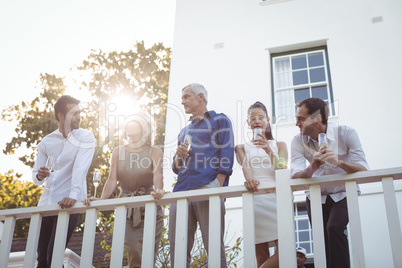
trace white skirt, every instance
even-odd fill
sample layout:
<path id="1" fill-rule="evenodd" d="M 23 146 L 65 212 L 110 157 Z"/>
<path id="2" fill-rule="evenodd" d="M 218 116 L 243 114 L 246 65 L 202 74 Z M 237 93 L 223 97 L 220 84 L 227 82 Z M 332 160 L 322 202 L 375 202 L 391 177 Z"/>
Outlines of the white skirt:
<path id="1" fill-rule="evenodd" d="M 255 244 L 258 244 L 266 242 L 270 242 L 274 241 L 278 239 L 277 228 L 277 217 L 276 194 L 274 193 L 269 193 L 271 194 L 254 195 L 254 200 L 255 234 Z"/>

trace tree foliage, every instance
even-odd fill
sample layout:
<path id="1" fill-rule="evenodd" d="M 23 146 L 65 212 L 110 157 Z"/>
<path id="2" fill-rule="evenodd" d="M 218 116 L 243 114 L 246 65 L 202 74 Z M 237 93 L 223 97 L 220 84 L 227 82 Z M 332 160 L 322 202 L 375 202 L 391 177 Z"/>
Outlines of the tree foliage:
<path id="1" fill-rule="evenodd" d="M 81 89 L 89 92 L 92 97 L 90 103 L 83 103 L 81 110 L 82 118 L 80 126 L 93 132 L 97 143 L 93 160 L 87 176 L 88 196 L 92 196 L 94 188 L 92 182 L 93 168 L 102 168 L 102 181 L 97 190 L 99 196 L 109 173 L 111 152 L 113 148 L 119 144 L 120 134 L 117 127 L 110 127 L 114 122 L 108 122 L 107 104 L 113 101 L 113 97 L 120 95 L 132 100 L 134 105 L 151 114 L 155 123 L 155 144 L 163 147 L 166 117 L 166 110 L 169 79 L 171 50 L 160 43 L 147 48 L 143 42 L 136 42 L 130 51 L 113 52 L 94 51 L 78 66 L 72 69 L 76 77 L 83 78 L 78 82 Z M 35 160 L 38 146 L 42 138 L 58 128 L 54 115 L 53 107 L 56 100 L 67 91 L 64 78 L 45 73 L 40 75 L 40 95 L 29 102 L 24 101 L 17 105 L 11 105 L 2 111 L 1 119 L 5 121 L 17 121 L 16 136 L 9 141 L 3 151 L 6 154 L 18 154 L 18 148 L 26 148 L 30 152 L 22 154 L 19 158 L 24 164 L 32 168 Z M 4 175 L 0 175 L 1 182 L 0 193 L 1 200 L 0 209 L 5 209 L 34 206 L 38 203 L 42 190 L 30 182 L 25 183 L 18 180 L 20 175 L 10 172 Z M 159 267 L 169 267 L 169 250 L 168 229 L 165 225 L 157 261 Z M 193 267 L 208 267 L 206 253 L 203 247 L 201 238 L 197 236 L 194 247 Z M 113 233 L 114 211 L 99 213 L 97 230 L 106 233 Z M 229 267 L 236 267 L 236 260 L 240 251 L 241 238 L 238 238 L 232 247 L 225 248 Z M 15 236 L 22 237 L 27 235 L 29 223 L 29 219 L 17 221 Z M 76 231 L 81 232 L 85 228 L 83 214 Z M 111 198 L 118 197 L 118 189 Z M 104 244 L 104 247 L 110 249 L 110 245 Z"/>
<path id="2" fill-rule="evenodd" d="M 4 154 L 14 154 L 18 148 L 23 147 L 30 149 L 31 153 L 28 155 L 24 155 L 19 158 L 24 164 L 32 168 L 33 167 L 36 155 L 36 150 L 42 138 L 57 129 L 57 122 L 54 115 L 53 107 L 55 100 L 65 93 L 65 88 L 63 79 L 46 73 L 40 75 L 40 82 L 43 90 L 38 97 L 29 102 L 23 101 L 18 105 L 12 105 L 3 110 L 1 116 L 2 120 L 11 122 L 16 120 L 18 123 L 15 130 L 16 134 L 10 141 L 6 143 L 6 147 L 3 151 Z"/>
<path id="3" fill-rule="evenodd" d="M 42 193 L 42 189 L 31 182 L 24 182 L 18 179 L 21 175 L 11 170 L 3 175 L 0 173 L 0 210 L 5 209 L 9 209 L 29 207 L 36 206 Z M 21 219 L 16 221 L 14 237 L 25 237 L 28 235 L 30 219 Z"/>

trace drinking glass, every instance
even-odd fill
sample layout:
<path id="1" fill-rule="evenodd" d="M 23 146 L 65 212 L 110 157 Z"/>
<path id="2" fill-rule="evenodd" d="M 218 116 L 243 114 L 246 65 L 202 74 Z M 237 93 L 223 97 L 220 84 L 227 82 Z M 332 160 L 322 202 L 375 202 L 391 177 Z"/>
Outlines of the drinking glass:
<path id="1" fill-rule="evenodd" d="M 256 140 L 262 139 L 261 136 L 258 135 L 262 135 L 262 128 L 258 127 L 257 126 L 254 130 L 254 134 L 253 139 Z"/>
<path id="2" fill-rule="evenodd" d="M 49 169 L 49 173 L 50 172 L 53 170 L 54 162 L 54 157 L 52 156 L 48 156 L 47 159 L 45 166 L 45 167 Z"/>
<path id="3" fill-rule="evenodd" d="M 328 146 L 327 142 L 326 135 L 325 133 L 319 133 L 318 138 L 318 142 L 320 150 Z"/>
<path id="4" fill-rule="evenodd" d="M 187 152 L 189 152 L 191 148 L 192 139 L 190 135 L 188 134 L 186 134 L 184 138 L 184 141 L 183 142 L 185 143 Z M 184 159 L 183 162 L 184 162 L 184 166 L 186 166 L 186 159 Z"/>
<path id="5" fill-rule="evenodd" d="M 95 198 L 96 196 L 96 190 L 100 183 L 101 177 L 101 170 L 99 169 L 94 169 L 93 180 L 93 184 L 95 188 L 94 193 Z"/>

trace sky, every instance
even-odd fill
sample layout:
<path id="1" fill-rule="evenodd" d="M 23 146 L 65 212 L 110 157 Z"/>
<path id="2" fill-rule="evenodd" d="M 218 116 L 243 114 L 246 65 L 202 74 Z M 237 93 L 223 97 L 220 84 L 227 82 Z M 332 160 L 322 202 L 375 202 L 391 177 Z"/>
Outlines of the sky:
<path id="1" fill-rule="evenodd" d="M 69 77 L 69 70 L 86 59 L 92 49 L 106 51 L 125 51 L 130 49 L 136 41 L 144 41 L 147 46 L 161 42 L 166 46 L 172 47 L 173 43 L 174 20 L 176 0 L 170 0 L 85 0 L 77 1 L 43 0 L 33 1 L 29 0 L 13 1 L 0 0 L 0 90 L 2 94 L 0 101 L 0 111 L 10 105 L 19 104 L 23 101 L 30 101 L 40 94 L 40 90 L 38 82 L 41 73 L 54 74 L 59 77 Z M 22 179 L 30 181 L 30 169 L 22 164 L 15 155 L 7 156 L 2 153 L 6 143 L 15 135 L 15 122 L 9 123 L 0 120 L 1 133 L 0 138 L 0 173 L 3 174 L 7 171 L 13 169 L 24 175 Z"/>

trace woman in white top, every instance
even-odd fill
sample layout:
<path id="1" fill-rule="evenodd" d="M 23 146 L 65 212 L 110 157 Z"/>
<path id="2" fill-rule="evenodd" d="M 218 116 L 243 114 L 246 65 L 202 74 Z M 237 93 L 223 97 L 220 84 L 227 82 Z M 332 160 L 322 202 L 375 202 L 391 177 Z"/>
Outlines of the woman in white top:
<path id="1" fill-rule="evenodd" d="M 249 107 L 247 123 L 253 131 L 253 140 L 245 144 L 237 145 L 235 149 L 237 160 L 242 167 L 243 173 L 245 177 L 245 185 L 248 190 L 252 192 L 258 191 L 258 186 L 261 181 L 275 182 L 275 169 L 285 169 L 287 165 L 288 154 L 285 142 L 276 142 L 273 138 L 266 107 L 259 101 Z M 279 261 L 277 251 L 271 258 L 269 252 L 269 246 L 278 246 L 276 206 L 276 196 L 273 192 L 272 194 L 254 195 L 254 202 L 255 228 L 255 247 L 256 251 L 257 267 L 279 267 Z M 255 134 L 258 127 L 262 130 L 261 134 Z"/>

